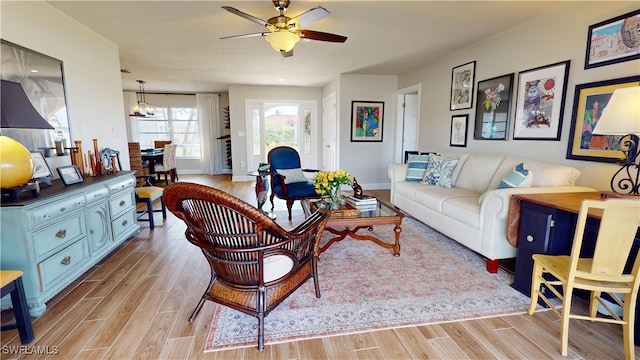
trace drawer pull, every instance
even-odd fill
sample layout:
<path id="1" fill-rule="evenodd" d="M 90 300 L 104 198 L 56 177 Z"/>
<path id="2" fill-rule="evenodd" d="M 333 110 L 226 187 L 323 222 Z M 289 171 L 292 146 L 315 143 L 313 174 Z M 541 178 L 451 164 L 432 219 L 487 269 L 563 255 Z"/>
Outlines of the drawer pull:
<path id="1" fill-rule="evenodd" d="M 94 234 L 94 230 L 92 229 L 89 231 L 92 236 Z"/>
<path id="2" fill-rule="evenodd" d="M 529 234 L 529 235 L 526 236 L 526 240 L 529 242 L 533 242 L 534 240 L 534 236 L 533 236 Z"/>
<path id="3" fill-rule="evenodd" d="M 119 206 L 121 207 L 125 205 L 126 203 L 126 201 L 122 200 L 121 202 L 120 200 Z"/>
<path id="4" fill-rule="evenodd" d="M 67 209 L 65 207 L 61 207 L 63 208 L 59 208 L 61 209 L 58 211 L 63 212 Z"/>
<path id="5" fill-rule="evenodd" d="M 43 215 L 43 218 L 48 219 L 52 217 L 48 214 L 44 214 L 46 215 Z"/>
<path id="6" fill-rule="evenodd" d="M 127 220 L 123 220 L 122 225 L 123 227 L 127 225 L 128 223 L 128 221 Z"/>
<path id="7" fill-rule="evenodd" d="M 62 229 L 64 230 L 59 230 L 55 235 L 56 237 L 61 238 L 61 239 L 66 237 L 66 229 Z"/>
<path id="8" fill-rule="evenodd" d="M 102 195 L 102 193 L 96 193 L 98 194 L 94 194 L 94 196 L 95 198 L 103 196 Z"/>
<path id="9" fill-rule="evenodd" d="M 68 266 L 71 262 L 71 257 L 69 256 L 67 256 L 62 259 L 61 264 L 66 266 L 67 264 Z"/>

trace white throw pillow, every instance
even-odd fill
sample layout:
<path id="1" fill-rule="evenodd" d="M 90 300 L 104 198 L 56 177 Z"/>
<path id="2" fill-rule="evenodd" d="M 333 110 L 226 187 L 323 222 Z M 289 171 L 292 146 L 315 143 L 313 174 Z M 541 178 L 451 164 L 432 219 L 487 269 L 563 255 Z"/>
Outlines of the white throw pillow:
<path id="1" fill-rule="evenodd" d="M 453 174 L 459 159 L 454 157 L 448 157 L 431 154 L 429 156 L 429 161 L 422 182 L 447 188 L 451 188 L 453 185 Z"/>
<path id="2" fill-rule="evenodd" d="M 529 169 L 525 163 L 520 163 L 513 168 L 502 180 L 498 186 L 498 189 L 505 188 L 518 188 L 531 187 L 533 180 L 533 172 Z M 481 195 L 478 202 L 481 205 L 488 191 Z"/>
<path id="3" fill-rule="evenodd" d="M 295 168 L 293 169 L 277 169 L 276 172 L 281 175 L 285 176 L 284 180 L 285 184 L 300 182 L 307 182 L 308 180 L 304 175 L 303 171 L 299 168 Z"/>

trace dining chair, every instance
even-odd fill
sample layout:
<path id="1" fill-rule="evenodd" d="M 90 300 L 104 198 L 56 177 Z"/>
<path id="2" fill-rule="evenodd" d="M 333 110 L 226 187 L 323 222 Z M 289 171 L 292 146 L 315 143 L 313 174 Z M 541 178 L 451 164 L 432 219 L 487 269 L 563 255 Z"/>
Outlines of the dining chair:
<path id="1" fill-rule="evenodd" d="M 156 180 L 159 182 L 161 175 L 164 175 L 164 180 L 165 184 L 169 184 L 168 179 L 168 175 L 173 183 L 180 179 L 178 179 L 176 164 L 176 155 L 177 145 L 173 144 L 165 144 L 163 150 L 162 162 L 154 164 L 154 172 L 156 175 Z"/>
<path id="2" fill-rule="evenodd" d="M 1 331 L 16 329 L 17 327 L 21 344 L 27 344 L 33 341 L 35 336 L 28 308 L 27 300 L 22 279 L 23 272 L 18 270 L 0 270 L 0 274 L 1 296 L 10 295 L 15 321 L 15 323 L 2 325 Z"/>
<path id="3" fill-rule="evenodd" d="M 154 186 L 151 182 L 155 175 L 148 173 L 148 166 L 147 171 L 145 175 L 145 169 L 143 165 L 139 150 L 140 146 L 139 143 L 129 143 L 130 161 L 130 169 L 136 171 L 136 186 L 134 190 L 136 203 L 145 203 L 145 209 L 141 210 L 137 210 L 137 217 L 138 221 L 144 221 L 149 222 L 149 226 L 152 231 L 155 227 L 154 213 L 161 212 L 163 219 L 166 219 L 166 208 L 163 197 L 163 187 Z M 154 210 L 153 205 L 154 201 L 159 201 L 162 208 Z M 138 154 L 138 156 L 132 156 L 132 149 L 134 152 L 137 146 L 138 151 L 134 154 Z M 139 169 L 143 170 L 138 174 Z M 144 217 L 146 213 L 147 217 L 145 219 Z"/>
<path id="4" fill-rule="evenodd" d="M 210 267 L 211 278 L 206 290 L 189 318 L 189 322 L 193 322 L 206 301 L 212 301 L 258 318 L 258 350 L 264 349 L 264 318 L 298 288 L 312 278 L 315 286 L 315 296 L 320 299 L 320 292 L 316 257 L 313 252 L 326 224 L 326 213 L 315 212 L 292 230 L 285 230 L 272 219 L 254 206 L 221 190 L 199 184 L 183 182 L 170 184 L 165 189 L 164 196 L 168 209 L 186 224 L 185 236 L 189 242 L 200 248 Z"/>
<path id="5" fill-rule="evenodd" d="M 155 140 L 154 143 L 154 148 L 157 149 L 164 149 L 164 146 L 168 144 L 170 144 L 173 142 L 170 140 Z"/>
<path id="6" fill-rule="evenodd" d="M 320 170 L 310 169 L 302 169 L 299 153 L 294 148 L 286 146 L 279 146 L 270 150 L 267 156 L 271 171 L 270 182 L 272 191 L 270 196 L 271 208 L 272 212 L 274 208 L 274 196 L 286 201 L 288 212 L 288 219 L 291 220 L 292 216 L 291 212 L 294 201 L 309 198 L 319 198 L 312 181 L 304 176 L 304 172 L 317 172 Z"/>
<path id="7" fill-rule="evenodd" d="M 148 161 L 143 161 L 142 158 L 141 147 L 139 142 L 128 142 L 130 165 L 130 169 L 136 171 L 136 175 L 146 175 L 150 173 Z"/>
<path id="8" fill-rule="evenodd" d="M 552 255 L 536 254 L 532 255 L 534 262 L 532 277 L 531 300 L 528 314 L 533 316 L 540 298 L 561 318 L 561 354 L 567 357 L 568 347 L 568 332 L 570 319 L 577 319 L 618 324 L 622 324 L 625 359 L 634 359 L 634 326 L 637 295 L 640 282 L 639 270 L 638 247 L 634 242 L 640 223 L 640 201 L 633 199 L 609 199 L 605 200 L 583 200 L 579 213 L 570 255 Z M 602 213 L 592 256 L 581 255 L 581 251 L 588 254 L 590 246 L 583 246 L 587 222 L 589 211 L 593 213 Z M 572 313 L 572 295 L 576 289 L 590 291 L 590 305 L 587 315 Z M 558 306 L 544 295 L 546 290 L 541 290 L 541 284 L 554 294 L 562 301 L 562 309 L 558 311 Z M 621 318 L 602 298 L 603 293 L 608 295 L 610 299 L 623 309 Z M 598 305 L 609 314 L 598 316 Z"/>

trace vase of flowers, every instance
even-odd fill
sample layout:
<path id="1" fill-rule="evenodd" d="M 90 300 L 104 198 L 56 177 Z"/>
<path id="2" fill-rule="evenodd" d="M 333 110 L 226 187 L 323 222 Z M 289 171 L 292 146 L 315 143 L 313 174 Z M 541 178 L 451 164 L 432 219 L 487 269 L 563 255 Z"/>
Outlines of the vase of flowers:
<path id="1" fill-rule="evenodd" d="M 340 189 L 341 185 L 353 185 L 353 177 L 348 173 L 343 170 L 339 169 L 334 171 L 323 171 L 316 173 L 313 179 L 315 189 L 317 194 L 323 197 L 323 198 L 319 205 L 321 207 L 332 210 L 336 210 L 346 203 L 341 194 Z"/>

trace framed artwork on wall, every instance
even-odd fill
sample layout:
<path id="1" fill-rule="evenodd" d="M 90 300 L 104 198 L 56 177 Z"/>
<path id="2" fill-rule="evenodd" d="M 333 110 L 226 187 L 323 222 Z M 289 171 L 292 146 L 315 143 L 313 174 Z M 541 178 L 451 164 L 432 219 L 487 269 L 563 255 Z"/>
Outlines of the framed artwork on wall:
<path id="1" fill-rule="evenodd" d="M 384 102 L 364 101 L 352 101 L 351 134 L 351 142 L 382 142 L 383 126 Z"/>
<path id="2" fill-rule="evenodd" d="M 476 109 L 474 135 L 474 139 L 479 140 L 506 140 L 508 136 L 509 124 L 511 108 L 511 96 L 514 73 L 512 73 L 477 82 Z"/>
<path id="3" fill-rule="evenodd" d="M 476 62 L 474 61 L 455 67 L 452 70 L 451 90 L 450 97 L 450 109 L 451 111 L 455 110 L 468 109 L 472 107 L 473 99 L 475 75 L 475 66 Z"/>
<path id="4" fill-rule="evenodd" d="M 450 141 L 450 146 L 462 147 L 466 147 L 468 121 L 469 115 L 465 114 L 466 115 L 456 115 L 452 116 L 451 120 Z"/>
<path id="5" fill-rule="evenodd" d="M 518 76 L 518 88 L 516 100 L 516 109 L 513 138 L 517 140 L 521 139 L 536 140 L 560 140 L 564 108 L 564 104 L 570 64 L 570 60 L 565 61 L 520 72 Z"/>
<path id="6" fill-rule="evenodd" d="M 585 65 L 585 69 L 608 65 L 640 58 L 640 9 L 635 11 L 589 26 L 588 31 L 588 37 L 586 46 Z"/>
<path id="7" fill-rule="evenodd" d="M 622 135 L 592 135 L 593 130 L 602 113 L 605 109 L 614 90 L 625 87 L 640 86 L 640 75 L 622 78 L 576 85 L 574 99 L 574 103 L 566 158 L 570 159 L 613 163 L 625 157 L 617 145 Z"/>

